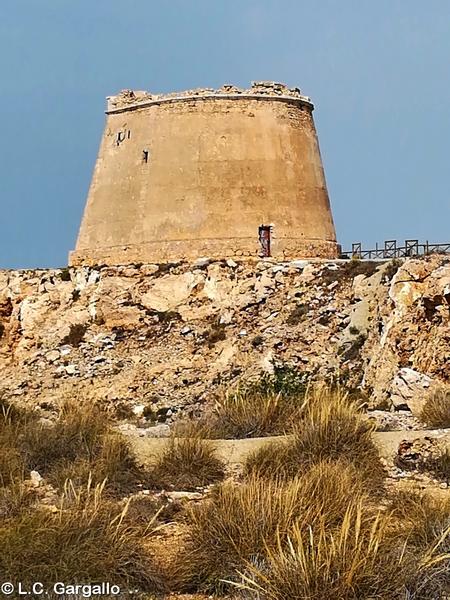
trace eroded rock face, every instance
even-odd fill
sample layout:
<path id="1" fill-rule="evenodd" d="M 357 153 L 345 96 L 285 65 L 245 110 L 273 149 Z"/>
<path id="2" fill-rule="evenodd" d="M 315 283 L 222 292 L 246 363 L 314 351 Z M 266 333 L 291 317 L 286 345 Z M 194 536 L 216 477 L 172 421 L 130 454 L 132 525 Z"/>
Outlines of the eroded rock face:
<path id="1" fill-rule="evenodd" d="M 170 421 L 182 412 L 198 412 L 213 401 L 219 387 L 258 376 L 263 370 L 269 372 L 280 362 L 321 381 L 337 376 L 349 386 L 366 388 L 371 404 L 411 408 L 419 391 L 438 381 L 450 381 L 450 263 L 444 256 L 405 261 L 396 272 L 389 263 L 321 262 L 296 261 L 284 263 L 265 260 L 258 263 L 208 260 L 190 264 L 92 268 L 82 267 L 68 270 L 0 271 L 0 394 L 51 407 L 67 396 L 95 398 L 117 409 L 150 406 L 160 421 Z"/>
<path id="2" fill-rule="evenodd" d="M 450 378 L 450 296 L 449 292 L 450 262 L 447 257 L 433 256 L 426 259 L 406 260 L 392 279 L 387 298 L 381 298 L 377 292 L 377 303 L 373 310 L 373 317 L 378 323 L 378 331 L 374 326 L 370 331 L 367 348 L 371 347 L 371 357 L 367 367 L 365 381 L 374 391 L 375 399 L 379 402 L 392 396 L 402 396 L 399 386 L 405 389 L 401 384 L 402 379 L 410 387 L 416 386 L 416 392 L 421 387 L 429 387 L 435 380 L 448 382 Z M 417 395 L 411 388 L 406 394 L 412 397 Z M 417 387 L 418 380 L 422 383 Z"/>

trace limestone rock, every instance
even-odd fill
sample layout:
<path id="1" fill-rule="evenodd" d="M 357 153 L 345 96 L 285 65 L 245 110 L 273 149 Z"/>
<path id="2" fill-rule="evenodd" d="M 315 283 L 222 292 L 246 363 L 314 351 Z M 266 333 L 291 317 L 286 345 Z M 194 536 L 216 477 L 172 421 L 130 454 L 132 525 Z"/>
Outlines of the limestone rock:
<path id="1" fill-rule="evenodd" d="M 296 261 L 291 263 L 268 260 L 241 262 L 212 261 L 200 267 L 186 262 L 164 266 L 150 265 L 121 267 L 71 268 L 69 281 L 62 281 L 60 270 L 0 271 L 0 395 L 17 398 L 32 405 L 44 403 L 55 406 L 65 397 L 79 397 L 106 404 L 108 410 L 129 413 L 136 404 L 164 410 L 169 423 L 179 415 L 198 415 L 214 402 L 221 388 L 235 386 L 239 381 L 257 379 L 263 371 L 273 372 L 275 364 L 286 365 L 304 377 L 324 381 L 339 371 L 349 387 L 366 389 L 370 406 L 391 410 L 393 399 L 398 408 L 408 405 L 416 414 L 429 382 L 450 382 L 450 267 L 446 257 L 437 256 L 405 260 L 390 282 L 385 273 L 387 264 L 379 267 L 372 276 L 361 275 L 350 279 L 346 263 Z"/>
<path id="2" fill-rule="evenodd" d="M 406 406 L 415 416 L 419 416 L 425 402 L 427 393 L 433 382 L 431 378 L 410 368 L 403 368 L 399 370 L 392 383 L 391 392 L 391 397 L 393 404 L 396 408 L 400 408 Z"/>
<path id="3" fill-rule="evenodd" d="M 186 301 L 197 284 L 203 281 L 203 277 L 189 272 L 179 275 L 168 275 L 156 280 L 151 283 L 148 290 L 138 297 L 140 302 L 146 309 L 162 312 L 171 311 L 175 309 Z"/>

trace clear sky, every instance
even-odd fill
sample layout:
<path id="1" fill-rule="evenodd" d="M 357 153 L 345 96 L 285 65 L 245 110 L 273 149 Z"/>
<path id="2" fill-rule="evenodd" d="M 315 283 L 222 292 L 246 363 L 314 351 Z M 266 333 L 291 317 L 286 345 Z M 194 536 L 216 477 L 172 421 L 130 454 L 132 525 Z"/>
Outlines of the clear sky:
<path id="1" fill-rule="evenodd" d="M 245 87 L 253 80 L 275 80 L 299 87 L 314 100 L 316 123 L 339 240 L 347 248 L 352 241 L 363 241 L 367 247 L 385 239 L 418 238 L 435 242 L 450 241 L 450 0 L 189 0 L 0 0 L 0 104 L 1 126 L 0 165 L 0 268 L 64 266 L 75 241 L 104 123 L 104 97 L 127 87 L 162 92 L 230 83 Z"/>

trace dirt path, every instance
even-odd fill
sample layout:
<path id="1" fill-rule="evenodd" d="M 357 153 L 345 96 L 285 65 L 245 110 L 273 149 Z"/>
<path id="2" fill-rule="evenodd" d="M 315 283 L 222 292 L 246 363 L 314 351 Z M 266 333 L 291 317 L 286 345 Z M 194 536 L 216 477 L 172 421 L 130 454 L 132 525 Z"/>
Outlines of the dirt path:
<path id="1" fill-rule="evenodd" d="M 287 436 L 269 437 L 232 440 L 214 440 L 218 456 L 230 467 L 241 464 L 250 453 L 258 449 L 265 444 L 287 440 Z M 378 446 L 382 457 L 389 459 L 395 454 L 401 441 L 427 437 L 443 439 L 450 443 L 450 429 L 443 430 L 418 430 L 374 432 L 374 439 Z M 151 464 L 164 449 L 168 442 L 168 438 L 147 438 L 130 435 L 129 439 L 139 460 L 145 464 Z"/>

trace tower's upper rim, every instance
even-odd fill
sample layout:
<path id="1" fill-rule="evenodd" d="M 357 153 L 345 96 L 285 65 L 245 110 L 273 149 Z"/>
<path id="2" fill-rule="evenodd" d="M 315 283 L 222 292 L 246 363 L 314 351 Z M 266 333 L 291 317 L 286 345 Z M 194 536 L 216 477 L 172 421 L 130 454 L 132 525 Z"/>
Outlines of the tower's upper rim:
<path id="1" fill-rule="evenodd" d="M 239 88 L 233 85 L 227 84 L 218 89 L 208 88 L 201 88 L 164 94 L 156 94 L 146 91 L 122 90 L 118 95 L 107 97 L 107 113 L 123 112 L 129 110 L 155 104 L 196 99 L 221 98 L 236 99 L 243 98 L 268 99 L 286 101 L 295 101 L 308 106 L 313 110 L 313 105 L 310 98 L 302 94 L 299 88 L 290 88 L 282 83 L 267 81 L 252 82 L 250 89 Z"/>

